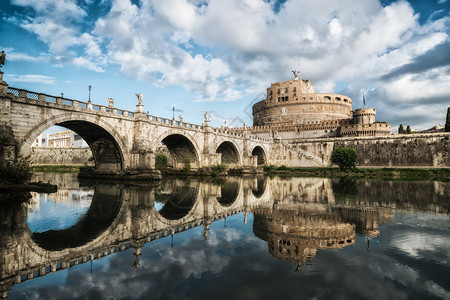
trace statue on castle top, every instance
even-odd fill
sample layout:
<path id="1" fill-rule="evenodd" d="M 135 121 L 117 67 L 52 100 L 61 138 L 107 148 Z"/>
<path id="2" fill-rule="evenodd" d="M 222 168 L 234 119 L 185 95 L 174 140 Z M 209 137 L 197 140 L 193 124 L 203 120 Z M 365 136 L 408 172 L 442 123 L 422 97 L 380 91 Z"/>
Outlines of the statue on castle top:
<path id="1" fill-rule="evenodd" d="M 297 80 L 299 79 L 300 71 L 292 70 L 294 71 L 292 71 L 295 77 L 294 79 Z"/>
<path id="2" fill-rule="evenodd" d="M 183 117 L 180 113 L 180 115 L 178 115 L 179 119 L 179 123 L 183 123 Z"/>
<path id="3" fill-rule="evenodd" d="M 138 105 L 142 105 L 143 98 L 143 94 L 139 92 L 139 93 L 136 94 L 138 101 Z"/>
<path id="4" fill-rule="evenodd" d="M 2 50 L 0 54 L 0 70 L 1 72 L 1 68 L 5 63 L 6 57 L 6 53 Z"/>
<path id="5" fill-rule="evenodd" d="M 107 98 L 108 106 L 110 108 L 112 108 L 114 103 L 114 99 L 112 98 Z"/>

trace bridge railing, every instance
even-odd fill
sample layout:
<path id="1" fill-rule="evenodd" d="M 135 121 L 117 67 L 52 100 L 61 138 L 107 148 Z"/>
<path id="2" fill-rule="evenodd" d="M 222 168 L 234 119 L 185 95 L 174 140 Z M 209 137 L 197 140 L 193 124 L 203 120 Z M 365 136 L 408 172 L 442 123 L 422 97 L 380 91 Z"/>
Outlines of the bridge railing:
<path id="1" fill-rule="evenodd" d="M 8 87 L 8 93 L 10 93 L 17 97 L 49 103 L 58 104 L 67 106 L 72 107 L 76 109 L 82 109 L 99 111 L 104 112 L 109 112 L 118 115 L 123 116 L 134 117 L 134 112 L 123 110 L 102 105 L 94 104 L 87 102 L 61 97 L 38 93 L 12 87 Z"/>
<path id="2" fill-rule="evenodd" d="M 191 123 L 176 121 L 178 120 L 164 118 L 162 117 L 158 117 L 146 114 L 146 118 L 149 120 L 155 123 L 160 123 L 175 126 L 179 126 L 186 127 L 194 129 L 203 129 L 203 127 L 204 126 Z"/>
<path id="3" fill-rule="evenodd" d="M 115 115 L 127 117 L 135 117 L 135 113 L 130 111 L 118 109 L 116 108 L 72 99 L 39 93 L 11 87 L 8 87 L 8 93 L 10 93 L 17 97 L 43 102 L 62 105 L 72 107 L 75 109 L 92 110 L 107 113 L 111 113 Z M 203 130 L 205 126 L 184 122 L 177 120 L 158 117 L 146 114 L 146 118 L 153 123 L 184 127 L 196 130 Z M 239 132 L 226 127 L 227 128 L 214 128 L 213 131 L 225 135 L 244 138 L 244 133 Z M 248 135 L 250 139 L 265 142 L 270 142 L 270 140 L 251 135 Z"/>

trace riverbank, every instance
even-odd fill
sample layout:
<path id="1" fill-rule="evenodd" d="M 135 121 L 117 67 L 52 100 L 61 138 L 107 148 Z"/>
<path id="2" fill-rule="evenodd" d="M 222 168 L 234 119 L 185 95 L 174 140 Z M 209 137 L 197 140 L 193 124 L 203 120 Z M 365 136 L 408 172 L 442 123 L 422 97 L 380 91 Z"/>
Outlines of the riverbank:
<path id="1" fill-rule="evenodd" d="M 419 180 L 433 180 L 450 181 L 450 168 L 357 168 L 345 171 L 342 171 L 338 168 L 291 168 L 283 166 L 278 167 L 274 166 L 264 166 L 264 173 L 269 175 L 292 176 L 324 177 L 341 177 L 345 176 L 350 177 L 376 178 L 389 179 Z"/>
<path id="2" fill-rule="evenodd" d="M 80 172 L 80 168 L 85 167 L 82 165 L 34 165 L 30 167 L 33 172 L 43 172 L 62 173 L 76 173 Z"/>
<path id="3" fill-rule="evenodd" d="M 221 177 L 229 175 L 265 174 L 269 175 L 290 176 L 325 177 L 337 177 L 348 176 L 352 177 L 394 179 L 417 180 L 419 179 L 430 180 L 450 181 L 450 168 L 385 168 L 381 167 L 361 168 L 346 171 L 342 171 L 338 168 L 291 168 L 283 166 L 278 167 L 274 166 L 266 166 L 262 169 L 246 170 L 236 169 L 226 170 L 226 168 L 220 167 L 196 170 L 181 170 L 167 169 L 162 172 L 154 170 L 129 170 L 119 173 L 95 172 L 93 168 L 74 165 L 43 165 L 31 167 L 34 172 L 78 173 L 80 173 L 82 178 L 111 179 L 142 180 L 158 180 L 167 176 L 178 176 Z"/>

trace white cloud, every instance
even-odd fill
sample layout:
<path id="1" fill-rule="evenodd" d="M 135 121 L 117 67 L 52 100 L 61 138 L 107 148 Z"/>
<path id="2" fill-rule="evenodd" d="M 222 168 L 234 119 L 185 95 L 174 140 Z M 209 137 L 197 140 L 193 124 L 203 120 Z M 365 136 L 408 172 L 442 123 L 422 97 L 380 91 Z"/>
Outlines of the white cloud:
<path id="1" fill-rule="evenodd" d="M 6 79 L 11 82 L 26 82 L 37 83 L 48 84 L 52 85 L 55 84 L 55 78 L 53 77 L 43 75 L 31 74 L 18 75 L 14 74 L 5 74 Z"/>
<path id="2" fill-rule="evenodd" d="M 142 0 L 137 7 L 128 0 L 112 0 L 109 12 L 88 24 L 87 1 L 81 6 L 75 1 L 44 0 L 40 1 L 14 0 L 13 4 L 31 7 L 36 11 L 36 17 L 19 20 L 22 27 L 34 33 L 49 46 L 51 52 L 60 57 L 56 62 L 66 62 L 101 73 L 112 63 L 120 65 L 121 69 L 128 77 L 160 86 L 178 85 L 197 95 L 196 101 L 223 101 L 240 99 L 248 93 L 263 91 L 272 82 L 291 79 L 290 71 L 296 68 L 299 54 L 302 77 L 312 80 L 318 92 L 332 92 L 337 82 L 349 82 L 347 93 L 352 97 L 358 97 L 362 88 L 374 87 L 383 98 L 374 99 L 373 103 L 379 105 L 378 110 L 382 116 L 384 107 L 398 99 L 406 103 L 416 103 L 420 101 L 431 101 L 427 95 L 441 96 L 448 95 L 448 76 L 436 69 L 429 74 L 401 76 L 386 82 L 380 78 L 448 40 L 450 17 L 436 15 L 423 25 L 418 24 L 418 15 L 407 1 L 399 1 L 383 7 L 378 0 L 356 1 L 312 1 L 292 0 L 285 3 L 276 14 L 268 1 L 259 0 L 201 1 L 177 0 L 158 1 L 154 0 Z"/>

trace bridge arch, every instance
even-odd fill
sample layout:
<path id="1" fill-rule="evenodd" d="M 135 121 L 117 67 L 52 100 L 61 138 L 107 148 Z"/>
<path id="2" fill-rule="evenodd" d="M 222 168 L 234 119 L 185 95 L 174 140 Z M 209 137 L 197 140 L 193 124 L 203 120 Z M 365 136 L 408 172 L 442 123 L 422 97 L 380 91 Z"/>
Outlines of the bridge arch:
<path id="1" fill-rule="evenodd" d="M 95 164 L 97 169 L 102 170 L 122 170 L 126 164 L 125 158 L 128 151 L 126 144 L 121 135 L 109 124 L 101 119 L 92 115 L 71 113 L 58 115 L 48 119 L 32 128 L 24 137 L 20 149 L 20 153 L 25 156 L 30 155 L 32 142 L 43 132 L 52 126 L 56 125 L 65 127 L 78 133 L 89 145 L 93 154 Z"/>
<path id="2" fill-rule="evenodd" d="M 156 141 L 158 143 L 163 143 L 168 149 L 172 159 L 174 169 L 182 169 L 188 161 L 190 166 L 195 169 L 201 167 L 199 152 L 199 148 L 194 138 L 185 133 L 180 131 L 181 132 L 167 132 L 159 136 Z"/>
<path id="3" fill-rule="evenodd" d="M 229 207 L 233 205 L 236 201 L 241 191 L 241 182 L 238 180 L 227 180 L 220 188 L 220 196 L 217 197 L 217 201 L 219 202 L 221 206 L 225 207 Z"/>
<path id="4" fill-rule="evenodd" d="M 155 192 L 155 202 L 159 202 L 164 205 L 157 211 L 160 216 L 167 220 L 173 220 L 171 221 L 179 220 L 187 216 L 192 210 L 198 201 L 197 197 L 199 192 L 197 187 L 193 187 L 188 185 L 175 185 L 169 193 Z"/>
<path id="5" fill-rule="evenodd" d="M 229 167 L 238 167 L 242 165 L 241 155 L 240 155 L 238 146 L 233 142 L 229 140 L 224 140 L 219 143 L 216 152 L 222 154 L 221 158 L 221 162 Z"/>
<path id="6" fill-rule="evenodd" d="M 115 227 L 113 222 L 117 222 L 118 216 L 124 211 L 122 207 L 123 204 L 122 193 L 118 192 L 108 184 L 101 186 L 97 186 L 94 192 L 92 202 L 85 216 L 74 225 L 69 228 L 60 230 L 49 230 L 42 232 L 31 232 L 31 238 L 39 248 L 49 251 L 60 251 L 69 248 L 77 248 L 89 245 L 93 241 L 97 240 L 104 235 L 108 233 L 110 229 Z"/>
<path id="7" fill-rule="evenodd" d="M 264 166 L 267 162 L 267 156 L 265 151 L 263 147 L 259 145 L 258 145 L 254 147 L 251 153 L 252 155 L 257 157 L 257 165 L 260 166 Z"/>

